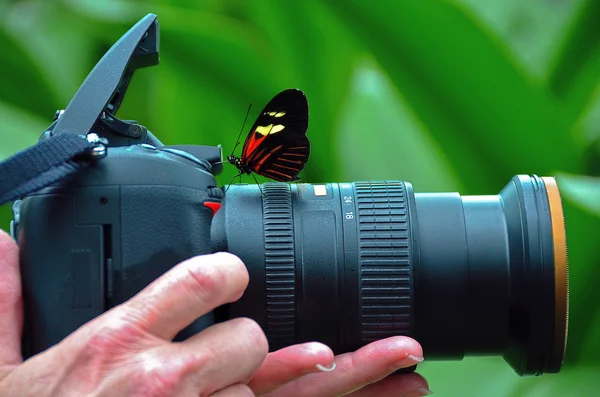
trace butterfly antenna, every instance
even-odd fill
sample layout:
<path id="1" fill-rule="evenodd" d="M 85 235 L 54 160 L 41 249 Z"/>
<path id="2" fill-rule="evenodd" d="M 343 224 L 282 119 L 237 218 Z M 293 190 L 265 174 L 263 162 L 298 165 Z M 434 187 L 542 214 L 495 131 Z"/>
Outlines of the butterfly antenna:
<path id="1" fill-rule="evenodd" d="M 236 145 L 234 147 L 232 151 L 232 156 L 235 152 L 235 150 L 237 147 L 239 145 L 241 136 L 244 130 L 245 124 L 247 120 L 250 110 L 252 106 L 252 103 L 250 103 L 244 120 L 243 125 L 236 141 Z"/>

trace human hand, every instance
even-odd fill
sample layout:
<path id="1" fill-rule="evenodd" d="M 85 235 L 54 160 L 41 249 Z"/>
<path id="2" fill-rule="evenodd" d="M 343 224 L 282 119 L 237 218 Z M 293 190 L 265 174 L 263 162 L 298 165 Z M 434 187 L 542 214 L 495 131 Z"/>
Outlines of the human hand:
<path id="1" fill-rule="evenodd" d="M 250 319 L 236 319 L 215 325 L 183 342 L 173 343 L 172 338 L 192 321 L 216 307 L 239 299 L 248 283 L 248 274 L 244 265 L 232 254 L 217 254 L 193 258 L 178 265 L 130 300 L 88 323 L 57 345 L 22 363 L 20 352 L 23 317 L 17 248 L 9 236 L 0 230 L 0 395 L 49 397 L 54 396 L 211 396 L 216 397 L 239 396 L 349 396 L 425 395 L 416 389 L 427 388 L 426 381 L 416 374 L 397 376 L 380 380 L 395 369 L 412 365 L 422 356 L 421 347 L 412 339 L 401 337 L 376 342 L 354 353 L 337 356 L 335 371 L 322 373 L 316 366 L 331 367 L 334 360 L 331 350 L 318 342 L 292 346 L 269 354 L 266 338 L 258 325 Z"/>
<path id="2" fill-rule="evenodd" d="M 290 347 L 289 353 L 284 355 L 285 349 L 270 354 L 249 385 L 259 395 L 271 386 L 270 378 L 278 384 L 278 374 L 294 371 L 294 365 L 296 373 L 305 375 L 282 386 L 276 390 L 265 395 L 269 397 L 332 397 L 337 396 L 364 397 L 413 397 L 429 395 L 428 384 L 422 376 L 416 373 L 387 376 L 399 369 L 409 367 L 422 361 L 422 349 L 416 341 L 405 337 L 394 337 L 372 343 L 355 352 L 340 355 L 335 358 L 336 368 L 331 372 L 307 373 L 316 371 L 308 365 L 309 362 L 293 364 L 297 357 L 293 350 L 297 347 Z"/>

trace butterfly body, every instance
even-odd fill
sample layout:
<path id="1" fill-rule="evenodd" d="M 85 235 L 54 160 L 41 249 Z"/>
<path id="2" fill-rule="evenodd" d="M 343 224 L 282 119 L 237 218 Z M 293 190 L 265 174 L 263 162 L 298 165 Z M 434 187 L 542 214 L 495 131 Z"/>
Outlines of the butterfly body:
<path id="1" fill-rule="evenodd" d="M 306 135 L 308 124 L 308 103 L 306 97 L 302 91 L 297 89 L 287 89 L 276 95 L 264 108 L 251 128 L 244 144 L 241 157 L 232 154 L 228 156 L 227 161 L 236 167 L 241 174 L 248 174 L 255 173 L 277 181 L 291 181 L 300 180 L 297 176 L 307 163 L 310 151 L 310 143 Z"/>
<path id="2" fill-rule="evenodd" d="M 236 156 L 232 154 L 227 157 L 228 162 L 235 166 L 239 171 L 242 174 L 248 174 L 248 175 L 252 173 L 252 169 L 246 165 L 243 165 L 242 162 L 241 158 Z"/>

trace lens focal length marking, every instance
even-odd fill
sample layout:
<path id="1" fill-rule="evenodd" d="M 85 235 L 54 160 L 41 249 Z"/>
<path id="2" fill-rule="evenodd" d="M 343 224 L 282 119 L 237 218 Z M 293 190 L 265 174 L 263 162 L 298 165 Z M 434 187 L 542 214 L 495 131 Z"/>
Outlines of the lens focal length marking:
<path id="1" fill-rule="evenodd" d="M 340 328 L 340 345 L 345 346 L 347 351 L 354 351 L 363 346 L 360 339 L 361 332 L 360 321 L 360 314 L 357 312 L 360 307 L 359 274 L 359 258 L 357 217 L 353 216 L 357 212 L 356 205 L 354 183 L 338 183 L 341 214 L 341 219 L 343 230 L 343 245 L 344 261 L 343 274 L 340 278 L 341 281 L 340 290 L 341 295 L 340 300 L 346 308 L 341 314 L 344 326 Z"/>

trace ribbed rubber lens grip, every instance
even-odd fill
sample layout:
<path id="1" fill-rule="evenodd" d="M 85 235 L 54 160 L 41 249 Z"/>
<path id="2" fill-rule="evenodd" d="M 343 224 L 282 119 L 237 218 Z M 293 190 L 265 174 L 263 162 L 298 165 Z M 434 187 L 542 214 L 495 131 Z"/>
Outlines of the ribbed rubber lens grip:
<path id="1" fill-rule="evenodd" d="M 407 202 L 404 183 L 400 182 L 356 182 L 356 201 L 358 206 L 359 238 L 361 329 L 361 337 L 365 343 L 397 335 L 408 335 L 411 330 L 412 292 L 412 275 Z"/>
<path id="2" fill-rule="evenodd" d="M 296 301 L 294 240 L 291 195 L 289 186 L 285 184 L 274 184 L 268 183 L 263 186 L 263 200 L 265 251 L 266 303 L 266 335 L 268 339 L 271 351 L 296 343 Z"/>

